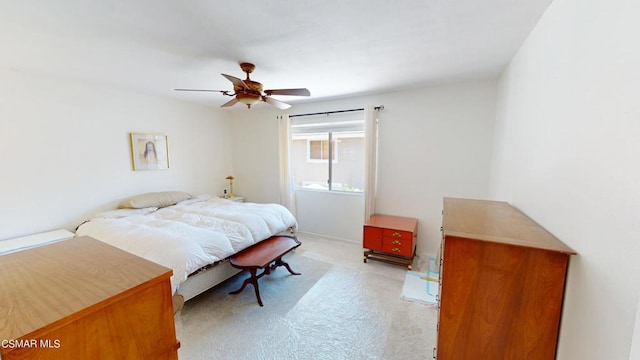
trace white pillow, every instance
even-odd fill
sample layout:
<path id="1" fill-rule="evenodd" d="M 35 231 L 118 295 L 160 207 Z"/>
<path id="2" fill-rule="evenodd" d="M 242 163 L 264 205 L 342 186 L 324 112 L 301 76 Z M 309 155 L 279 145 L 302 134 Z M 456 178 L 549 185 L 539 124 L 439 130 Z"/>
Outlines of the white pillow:
<path id="1" fill-rule="evenodd" d="M 156 207 L 146 207 L 148 208 L 134 209 L 120 209 L 112 210 L 101 212 L 95 215 L 94 218 L 102 218 L 106 219 L 113 218 L 120 218 L 128 216 L 137 215 L 146 215 L 159 209 Z"/>
<path id="2" fill-rule="evenodd" d="M 166 191 L 164 192 L 155 192 L 142 194 L 123 200 L 117 207 L 121 209 L 125 208 L 136 209 L 152 207 L 159 207 L 157 208 L 173 205 L 183 200 L 190 199 L 191 195 L 185 192 L 179 191 Z"/>

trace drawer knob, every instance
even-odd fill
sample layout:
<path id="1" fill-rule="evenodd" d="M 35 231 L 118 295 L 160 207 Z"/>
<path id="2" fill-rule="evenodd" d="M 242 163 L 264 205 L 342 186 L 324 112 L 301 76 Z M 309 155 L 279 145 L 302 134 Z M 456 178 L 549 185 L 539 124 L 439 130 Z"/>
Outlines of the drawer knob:
<path id="1" fill-rule="evenodd" d="M 396 245 L 400 245 L 402 242 L 399 240 L 394 240 L 393 239 L 392 244 Z"/>
<path id="2" fill-rule="evenodd" d="M 397 248 L 392 248 L 392 251 L 395 252 L 400 252 L 401 250 L 402 249 L 395 247 Z"/>
<path id="3" fill-rule="evenodd" d="M 392 236 L 397 237 L 402 237 L 402 234 L 398 232 L 393 232 Z"/>

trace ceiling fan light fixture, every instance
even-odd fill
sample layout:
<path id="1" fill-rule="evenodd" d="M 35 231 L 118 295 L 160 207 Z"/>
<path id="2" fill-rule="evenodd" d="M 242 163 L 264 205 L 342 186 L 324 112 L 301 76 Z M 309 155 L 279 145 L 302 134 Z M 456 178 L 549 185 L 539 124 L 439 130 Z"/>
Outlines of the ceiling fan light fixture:
<path id="1" fill-rule="evenodd" d="M 242 92 L 236 94 L 236 99 L 240 102 L 244 104 L 249 108 L 254 104 L 262 100 L 262 98 L 260 94 Z"/>

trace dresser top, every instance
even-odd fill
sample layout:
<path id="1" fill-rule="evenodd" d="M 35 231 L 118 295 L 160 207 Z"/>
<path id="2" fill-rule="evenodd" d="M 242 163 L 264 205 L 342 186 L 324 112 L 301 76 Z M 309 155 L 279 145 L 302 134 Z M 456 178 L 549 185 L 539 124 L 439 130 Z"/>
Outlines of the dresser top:
<path id="1" fill-rule="evenodd" d="M 89 237 L 83 236 L 11 254 L 0 256 L 0 326 L 0 339 L 17 339 L 46 326 L 73 316 L 81 316 L 91 310 L 104 306 L 120 296 L 125 296 L 142 284 L 151 284 L 171 277 L 171 269 L 159 265 Z"/>
<path id="2" fill-rule="evenodd" d="M 575 251 L 570 248 L 554 236 L 517 209 L 513 207 L 507 202 L 450 198 L 444 197 L 443 230 L 445 236 L 451 236 L 488 241 L 512 245 L 543 249 L 575 255 Z"/>
<path id="3" fill-rule="evenodd" d="M 367 226 L 405 231 L 417 233 L 417 219 L 413 218 L 396 216 L 377 214 L 373 214 L 369 219 L 364 225 Z"/>

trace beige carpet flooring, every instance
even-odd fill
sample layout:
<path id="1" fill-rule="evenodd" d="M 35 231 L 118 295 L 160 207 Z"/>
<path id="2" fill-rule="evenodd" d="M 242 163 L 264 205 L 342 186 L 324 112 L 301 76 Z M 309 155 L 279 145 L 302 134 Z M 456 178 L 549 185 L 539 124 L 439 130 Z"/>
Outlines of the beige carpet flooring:
<path id="1" fill-rule="evenodd" d="M 436 307 L 400 299 L 406 268 L 370 261 L 364 265 L 361 245 L 300 233 L 301 246 L 284 258 L 300 276 L 291 276 L 283 266 L 259 280 L 264 308 L 257 304 L 252 286 L 248 286 L 240 295 L 229 295 L 230 291 L 237 289 L 248 275 L 243 273 L 185 303 L 180 313 L 176 315 L 176 332 L 181 345 L 179 356 L 180 360 L 214 359 L 430 359 L 436 342 L 437 311 Z M 416 258 L 413 270 L 426 271 L 426 259 Z"/>

